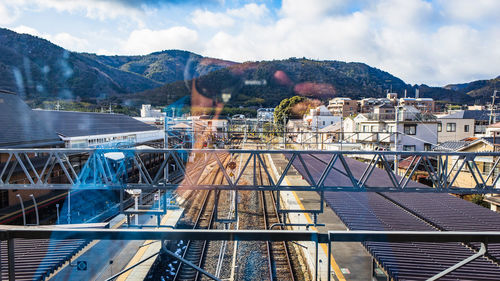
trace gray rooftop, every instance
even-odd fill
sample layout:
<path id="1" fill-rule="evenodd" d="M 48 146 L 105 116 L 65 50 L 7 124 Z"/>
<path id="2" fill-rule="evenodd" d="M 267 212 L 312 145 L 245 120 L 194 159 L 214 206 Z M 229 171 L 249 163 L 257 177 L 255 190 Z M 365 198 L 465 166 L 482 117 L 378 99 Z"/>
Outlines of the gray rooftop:
<path id="1" fill-rule="evenodd" d="M 434 146 L 432 150 L 435 151 L 456 151 L 459 149 L 464 147 L 473 142 L 474 141 L 447 141 L 435 146 Z"/>
<path id="2" fill-rule="evenodd" d="M 442 117 L 439 118 L 442 119 L 474 119 L 480 121 L 488 121 L 490 117 L 490 111 L 486 110 L 462 110 Z"/>
<path id="3" fill-rule="evenodd" d="M 0 91 L 0 147 L 9 148 L 39 147 L 43 147 L 59 145 L 63 145 L 63 143 L 55 132 L 48 127 L 44 122 L 40 122 L 31 109 L 20 97 L 13 93 L 2 91 Z"/>
<path id="4" fill-rule="evenodd" d="M 118 114 L 97 113 L 79 112 L 63 111 L 33 110 L 38 119 L 44 123 L 55 132 L 65 137 L 71 137 L 97 135 L 125 133 L 149 131 L 155 131 L 159 129 L 154 126 L 149 125 L 126 115 Z"/>

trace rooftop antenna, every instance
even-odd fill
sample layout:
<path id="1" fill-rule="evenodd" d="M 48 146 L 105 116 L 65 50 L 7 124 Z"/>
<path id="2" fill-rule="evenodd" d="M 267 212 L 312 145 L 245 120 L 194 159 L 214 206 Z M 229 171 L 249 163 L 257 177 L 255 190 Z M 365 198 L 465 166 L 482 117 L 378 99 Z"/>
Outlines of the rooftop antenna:
<path id="1" fill-rule="evenodd" d="M 407 98 L 407 89 L 405 89 L 404 92 L 404 98 Z"/>
<path id="2" fill-rule="evenodd" d="M 489 125 L 490 125 L 493 123 L 491 122 L 496 123 L 496 119 L 495 104 L 496 95 L 498 91 L 496 90 L 495 89 L 492 98 L 492 103 L 490 107 Z"/>

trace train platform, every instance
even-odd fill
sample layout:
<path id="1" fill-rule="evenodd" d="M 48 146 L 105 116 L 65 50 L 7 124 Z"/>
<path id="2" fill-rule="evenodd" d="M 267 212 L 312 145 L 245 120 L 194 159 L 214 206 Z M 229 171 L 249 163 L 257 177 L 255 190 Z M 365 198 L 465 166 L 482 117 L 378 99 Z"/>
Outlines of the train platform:
<path id="1" fill-rule="evenodd" d="M 161 241 L 153 240 L 146 240 L 140 247 L 136 254 L 134 255 L 125 268 L 131 267 L 139 262 L 144 260 L 151 256 L 160 251 L 161 247 Z M 135 281 L 144 280 L 147 276 L 150 269 L 154 263 L 157 257 L 151 258 L 123 274 L 116 279 L 118 281 Z M 166 215 L 163 216 L 161 220 L 161 225 L 167 225 L 176 226 L 178 222 L 182 216 L 184 209 L 180 208 L 181 209 L 168 210 Z"/>
<path id="2" fill-rule="evenodd" d="M 68 263 L 50 277 L 50 280 L 105 280 L 124 269 L 159 251 L 161 245 L 159 241 L 139 240 L 122 241 L 102 240 L 94 240 Z M 152 258 L 118 277 L 116 280 L 143 280 L 154 262 L 156 258 Z M 170 225 L 175 226 L 183 213 L 184 209 L 176 209 L 172 210 L 168 210 L 166 215 L 162 216 L 161 221 L 161 225 Z M 126 216 L 122 214 L 110 221 L 110 228 L 126 228 Z M 139 223 L 145 225 L 155 226 L 157 222 L 155 216 L 147 215 L 139 215 Z M 86 270 L 79 270 L 75 265 L 84 260 L 87 264 Z"/>
<path id="3" fill-rule="evenodd" d="M 334 243 L 332 245 L 332 255 L 331 264 L 332 280 L 371 280 L 371 273 L 372 257 L 360 243 Z M 281 193 L 281 200 L 285 209 L 304 210 L 320 209 L 320 197 L 318 193 L 314 192 L 299 192 L 285 191 Z M 347 228 L 337 215 L 333 211 L 332 209 L 325 205 L 322 213 L 318 214 L 317 218 L 317 222 L 326 226 L 318 226 L 317 230 L 321 231 L 332 230 L 347 230 Z M 328 267 L 326 266 L 328 258 L 327 253 L 327 246 L 323 243 L 319 248 L 318 280 L 326 280 Z M 268 158 L 273 174 L 277 178 L 281 173 L 289 161 L 275 154 Z M 315 261 L 315 243 L 301 243 L 304 255 L 312 272 L 311 275 L 314 276 Z M 290 223 L 299 224 L 313 224 L 313 214 L 303 213 L 290 213 L 288 216 Z M 285 178 L 286 185 L 305 185 L 306 183 L 301 174 L 292 169 Z M 294 226 L 293 230 L 306 230 L 305 226 Z M 311 226 L 312 231 L 317 229 Z"/>

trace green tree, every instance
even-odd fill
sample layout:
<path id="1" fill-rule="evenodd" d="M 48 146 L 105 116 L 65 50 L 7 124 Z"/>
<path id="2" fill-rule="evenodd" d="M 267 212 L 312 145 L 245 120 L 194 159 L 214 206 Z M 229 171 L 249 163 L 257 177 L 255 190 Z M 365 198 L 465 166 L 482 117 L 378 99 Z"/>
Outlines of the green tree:
<path id="1" fill-rule="evenodd" d="M 307 99 L 304 97 L 298 96 L 294 96 L 292 97 L 283 99 L 280 103 L 275 109 L 274 113 L 274 117 L 275 123 L 279 126 L 281 126 L 289 120 L 292 119 L 300 118 L 303 116 L 297 116 L 297 115 L 292 109 L 298 104 L 305 101 Z"/>
<path id="2" fill-rule="evenodd" d="M 472 202 L 478 205 L 488 208 L 490 207 L 490 204 L 488 202 L 484 201 L 484 195 L 480 194 L 474 194 L 471 199 Z"/>

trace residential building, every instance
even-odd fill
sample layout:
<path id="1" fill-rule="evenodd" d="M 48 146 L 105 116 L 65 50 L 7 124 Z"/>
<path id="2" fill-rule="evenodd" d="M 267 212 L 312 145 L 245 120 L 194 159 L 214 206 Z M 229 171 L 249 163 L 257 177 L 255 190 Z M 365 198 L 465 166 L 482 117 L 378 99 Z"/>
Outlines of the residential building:
<path id="1" fill-rule="evenodd" d="M 438 142 L 441 143 L 449 141 L 459 141 L 468 138 L 473 137 L 474 135 L 475 120 L 471 118 L 455 118 L 458 116 L 455 114 L 449 114 L 437 117 L 438 123 L 437 128 L 438 138 Z"/>
<path id="2" fill-rule="evenodd" d="M 488 110 L 458 110 L 454 111 L 451 111 L 447 118 L 452 119 L 474 119 L 474 126 L 473 131 L 474 135 L 485 135 L 486 129 L 489 125 L 491 112 Z M 495 115 L 499 113 L 496 111 Z"/>
<path id="3" fill-rule="evenodd" d="M 373 112 L 374 107 L 379 105 L 388 104 L 392 104 L 391 100 L 387 98 L 365 98 L 363 99 L 358 101 L 359 105 L 359 112 L 362 113 L 368 113 Z"/>
<path id="4" fill-rule="evenodd" d="M 274 118 L 274 114 L 275 108 L 260 108 L 258 109 L 257 110 L 257 120 L 260 121 L 268 122 L 272 122 Z"/>
<path id="5" fill-rule="evenodd" d="M 394 120 L 395 118 L 395 108 L 393 105 L 389 104 L 385 104 L 379 105 L 374 107 L 373 112 L 373 117 L 377 120 Z"/>
<path id="6" fill-rule="evenodd" d="M 498 147 L 500 144 L 500 138 L 487 137 L 483 137 L 475 140 L 459 148 L 454 151 L 463 152 L 485 152 L 498 151 Z M 464 167 L 457 176 L 456 180 L 453 184 L 454 186 L 467 187 L 475 187 L 476 183 L 469 169 Z M 493 156 L 483 157 L 477 157 L 474 161 L 482 175 L 485 180 L 491 170 L 496 160 Z M 457 171 L 459 163 L 455 165 L 455 169 L 452 171 L 453 166 L 457 160 L 457 156 L 452 156 L 448 162 L 448 168 L 451 173 L 452 178 L 454 175 L 453 171 Z M 496 175 L 500 172 L 500 165 L 492 172 Z M 493 176 L 488 180 L 492 181 Z"/>
<path id="7" fill-rule="evenodd" d="M 307 115 L 304 115 L 303 120 L 306 125 L 312 130 L 320 129 L 338 122 L 340 122 L 341 118 L 340 116 L 334 116 L 323 104 L 317 108 L 311 109 Z"/>
<path id="8" fill-rule="evenodd" d="M 148 117 L 159 118 L 163 118 L 164 116 L 160 109 L 153 109 L 150 104 L 142 104 L 141 110 L 140 111 L 141 117 Z"/>
<path id="9" fill-rule="evenodd" d="M 358 113 L 358 101 L 350 99 L 350 98 L 343 97 L 339 97 L 333 99 L 329 101 L 328 108 L 333 115 L 336 116 L 340 116 L 344 117 L 344 118 L 355 114 Z"/>
<path id="10" fill-rule="evenodd" d="M 488 126 L 487 126 L 485 134 L 487 135 L 485 136 L 491 137 L 500 138 L 500 122 L 499 122 L 492 124 Z"/>
<path id="11" fill-rule="evenodd" d="M 437 142 L 437 121 L 431 116 L 423 114 L 415 108 L 411 106 L 400 107 L 398 119 L 385 119 L 378 118 L 373 114 L 360 114 L 354 118 L 348 118 L 343 122 L 344 126 L 344 141 L 355 143 L 362 143 L 362 150 L 377 150 L 384 149 L 389 150 L 418 151 L 429 151 Z M 396 133 L 398 142 L 395 145 L 396 137 Z"/>
<path id="12" fill-rule="evenodd" d="M 418 109 L 419 111 L 424 112 L 434 112 L 435 110 L 435 101 L 431 98 L 403 98 L 399 99 L 399 105 L 402 106 L 412 106 Z"/>

